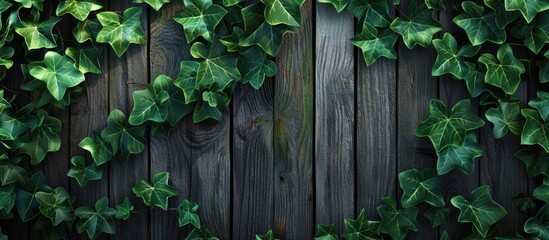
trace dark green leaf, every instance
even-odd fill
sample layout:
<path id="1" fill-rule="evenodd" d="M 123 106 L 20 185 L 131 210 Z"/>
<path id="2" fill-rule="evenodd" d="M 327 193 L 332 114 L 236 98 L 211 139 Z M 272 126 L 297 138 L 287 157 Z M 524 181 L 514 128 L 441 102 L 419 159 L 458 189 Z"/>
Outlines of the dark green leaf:
<path id="1" fill-rule="evenodd" d="M 497 28 L 495 11 L 489 11 L 485 14 L 484 7 L 477 4 L 471 1 L 465 1 L 461 4 L 465 12 L 456 16 L 453 20 L 455 24 L 464 29 L 469 39 L 473 46 L 480 45 L 487 41 L 494 42 L 492 43 L 500 44 L 506 41 L 506 34 L 504 29 Z"/>
<path id="2" fill-rule="evenodd" d="M 105 141 L 99 134 L 94 133 L 94 138 L 87 137 L 80 142 L 78 146 L 83 149 L 90 153 L 95 163 L 95 165 L 99 166 L 110 161 L 114 156 L 112 148 L 109 142 Z"/>
<path id="3" fill-rule="evenodd" d="M 382 220 L 378 229 L 379 232 L 390 235 L 392 239 L 400 240 L 405 239 L 409 229 L 416 232 L 419 231 L 419 225 L 416 219 L 419 211 L 417 207 L 413 207 L 401 209 L 397 209 L 397 205 L 396 200 L 390 197 L 383 197 L 383 204 L 377 207 L 377 211 L 380 216 Z"/>
<path id="4" fill-rule="evenodd" d="M 423 170 L 413 169 L 412 169 L 399 173 L 398 178 L 401 189 L 402 187 L 403 193 L 401 199 L 402 207 L 407 208 L 418 204 L 424 202 L 436 207 L 442 207 L 444 204 L 444 200 L 440 190 L 441 188 L 441 181 L 435 170 L 436 169 L 425 169 Z"/>
<path id="5" fill-rule="evenodd" d="M 523 149 L 513 155 L 520 160 L 525 164 L 527 172 L 528 177 L 532 178 L 533 177 L 540 175 L 547 177 L 549 177 L 549 154 L 542 150 L 540 151 L 535 151 Z"/>
<path id="6" fill-rule="evenodd" d="M 133 0 L 134 3 L 146 3 L 151 6 L 154 10 L 159 11 L 162 6 L 166 3 L 168 3 L 172 1 L 170 0 Z"/>
<path id="7" fill-rule="evenodd" d="M 475 159 L 484 155 L 484 151 L 482 147 L 478 144 L 476 134 L 474 133 L 469 133 L 466 137 L 464 144 L 461 146 L 449 146 L 437 153 L 438 158 L 437 165 L 437 171 L 439 175 L 443 175 L 447 173 L 456 168 L 459 169 L 464 173 L 468 175 L 472 174 L 474 171 L 474 159 Z"/>
<path id="8" fill-rule="evenodd" d="M 72 212 L 73 210 L 72 204 L 73 200 L 66 191 L 65 189 L 59 187 L 55 189 L 50 192 L 38 192 L 34 194 L 39 203 L 39 207 L 40 211 L 45 217 L 49 218 L 54 226 L 56 226 L 63 222 L 69 221 L 73 221 L 75 217 Z"/>
<path id="9" fill-rule="evenodd" d="M 130 216 L 134 208 L 134 207 L 128 198 L 129 197 L 125 197 L 123 203 L 119 204 L 116 205 L 116 214 L 115 218 L 123 220 L 127 220 Z"/>
<path id="10" fill-rule="evenodd" d="M 285 25 L 271 25 L 268 23 L 263 15 L 263 5 L 260 3 L 256 3 L 248 6 L 242 9 L 242 13 L 245 29 L 239 42 L 239 46 L 246 47 L 256 45 L 261 47 L 265 52 L 271 56 L 275 56 L 279 53 L 283 35 L 291 30 Z"/>
<path id="11" fill-rule="evenodd" d="M 464 79 L 470 72 L 475 71 L 465 60 L 465 58 L 469 58 L 475 56 L 481 47 L 476 47 L 469 44 L 465 44 L 458 51 L 456 39 L 449 33 L 445 33 L 442 39 L 437 39 L 433 40 L 433 44 L 438 54 L 436 60 L 432 69 L 432 76 L 439 76 L 450 73 L 459 79 Z"/>
<path id="12" fill-rule="evenodd" d="M 113 151 L 119 158 L 122 162 L 126 162 L 130 155 L 131 154 L 137 154 L 143 151 L 145 146 L 145 133 L 146 127 L 145 125 L 135 126 L 130 125 L 126 120 L 126 116 L 120 110 L 116 109 L 110 113 L 107 122 L 109 126 L 102 131 L 101 136 L 103 139 L 111 144 Z"/>
<path id="13" fill-rule="evenodd" d="M 80 219 L 76 225 L 77 231 L 80 233 L 86 231 L 89 238 L 92 239 L 97 239 L 101 233 L 115 234 L 116 226 L 113 217 L 115 217 L 117 211 L 115 209 L 108 207 L 109 203 L 108 199 L 104 197 L 97 201 L 95 205 L 95 209 L 85 206 L 86 207 L 81 207 L 75 210 L 75 215 L 80 218 Z"/>
<path id="14" fill-rule="evenodd" d="M 532 193 L 532 196 L 537 199 L 545 202 L 549 202 L 549 179 L 545 178 L 547 179 L 544 179 L 543 184 L 540 185 L 535 188 Z"/>
<path id="15" fill-rule="evenodd" d="M 504 90 L 504 92 L 510 95 L 514 94 L 518 87 L 521 79 L 521 74 L 525 73 L 525 68 L 521 61 L 514 56 L 512 49 L 508 44 L 502 44 L 497 53 L 497 60 L 491 53 L 486 53 L 479 57 L 478 61 L 482 63 L 486 66 L 487 70 L 485 77 L 485 82 L 492 85 L 500 88 Z"/>
<path id="16" fill-rule="evenodd" d="M 435 228 L 443 224 L 445 224 L 449 222 L 449 217 L 450 209 L 448 208 L 431 208 L 426 211 L 425 210 L 424 216 L 428 219 L 430 223 L 432 228 Z"/>
<path id="17" fill-rule="evenodd" d="M 357 219 L 354 220 L 350 219 L 344 219 L 344 231 L 341 237 L 348 240 L 373 240 L 382 239 L 377 230 L 380 224 L 380 221 L 371 221 L 367 219 L 366 213 L 365 209 L 362 209 Z"/>
<path id="18" fill-rule="evenodd" d="M 543 121 L 539 115 L 538 111 L 530 109 L 521 109 L 522 115 L 526 118 L 526 122 L 523 129 L 521 137 L 521 145 L 533 145 L 537 144 L 543 147 L 547 153 L 549 150 L 549 123 Z"/>
<path id="19" fill-rule="evenodd" d="M 300 26 L 301 19 L 301 15 L 300 10 L 301 6 L 304 2 L 304 0 L 261 0 L 261 2 L 265 4 L 264 13 L 265 18 L 270 25 L 277 25 L 282 24 L 292 26 Z"/>
<path id="20" fill-rule="evenodd" d="M 65 54 L 74 60 L 75 64 L 79 70 L 83 73 L 87 73 L 102 74 L 102 69 L 101 64 L 99 60 L 99 57 L 101 53 L 100 49 L 92 45 L 88 46 L 70 47 L 66 49 Z"/>
<path id="21" fill-rule="evenodd" d="M 244 59 L 238 62 L 238 66 L 242 75 L 241 81 L 243 84 L 248 83 L 256 89 L 259 89 L 262 85 L 266 77 L 271 77 L 275 75 L 276 71 L 276 64 L 272 61 L 266 58 L 266 54 L 258 47 L 252 47 L 247 50 L 242 54 Z"/>
<path id="22" fill-rule="evenodd" d="M 544 11 L 549 9 L 549 1 L 545 0 L 505 0 L 505 9 L 508 11 L 512 11 L 517 10 L 521 12 L 524 17 L 527 21 L 527 22 L 531 22 L 537 13 Z"/>
<path id="23" fill-rule="evenodd" d="M 534 199 L 523 194 L 518 194 L 512 199 L 515 206 L 522 212 L 528 214 L 534 211 L 535 211 L 536 207 L 536 202 L 535 204 Z"/>
<path id="24" fill-rule="evenodd" d="M 256 240 L 273 240 L 277 239 L 275 238 L 273 233 L 272 230 L 270 230 L 264 235 L 262 235 L 256 234 L 255 237 Z"/>
<path id="25" fill-rule="evenodd" d="M 15 204 L 16 198 L 16 194 L 14 191 L 14 184 L 10 185 L 1 186 L 0 189 L 0 218 L 3 218 L 9 216 Z"/>
<path id="26" fill-rule="evenodd" d="M 426 47 L 431 44 L 431 40 L 434 34 L 442 30 L 440 23 L 433 18 L 433 10 L 427 9 L 426 5 L 423 4 L 417 5 L 415 1 L 411 1 L 407 15 L 402 17 L 398 17 L 391 23 L 390 28 L 402 36 L 405 44 L 411 50 L 417 43 L 421 46 Z"/>
<path id="27" fill-rule="evenodd" d="M 361 19 L 365 22 L 373 26 L 378 27 L 388 27 L 391 22 L 389 15 L 389 8 L 388 4 L 386 0 L 351 0 L 348 9 L 357 19 Z"/>
<path id="28" fill-rule="evenodd" d="M 142 180 L 137 185 L 132 188 L 133 193 L 138 197 L 142 198 L 146 205 L 152 207 L 156 206 L 161 208 L 167 211 L 168 203 L 168 198 L 178 195 L 178 192 L 172 187 L 168 185 L 169 173 L 165 172 L 161 172 L 154 175 L 152 180 L 152 184 Z"/>
<path id="29" fill-rule="evenodd" d="M 549 120 L 549 92 L 539 91 L 537 93 L 537 98 L 534 99 L 528 102 L 528 105 L 538 110 L 544 122 Z"/>
<path id="30" fill-rule="evenodd" d="M 527 220 L 524 226 L 524 232 L 532 234 L 533 239 L 549 239 L 549 204 L 545 204 L 538 212 L 535 216 L 532 217 Z"/>
<path id="31" fill-rule="evenodd" d="M 185 199 L 181 203 L 178 207 L 179 219 L 178 217 L 179 227 L 187 226 L 185 225 L 192 224 L 195 228 L 199 228 L 201 227 L 199 214 L 197 214 L 198 208 L 199 207 L 197 203 L 191 202 Z"/>
<path id="32" fill-rule="evenodd" d="M 59 150 L 61 145 L 61 140 L 58 134 L 61 132 L 61 122 L 57 119 L 48 115 L 46 111 L 40 110 L 37 113 L 38 121 L 33 128 L 30 141 L 26 142 L 22 144 L 20 150 L 27 154 L 31 157 L 31 163 L 33 166 L 39 164 L 45 157 L 48 152 L 55 152 Z"/>
<path id="33" fill-rule="evenodd" d="M 510 102 L 500 101 L 497 109 L 493 108 L 487 110 L 485 114 L 488 121 L 492 122 L 494 124 L 493 133 L 496 138 L 501 138 L 506 135 L 509 130 L 516 135 L 520 135 L 525 122 L 524 118 L 520 113 L 520 109 L 519 102 Z"/>
<path id="34" fill-rule="evenodd" d="M 212 4 L 212 0 L 183 0 L 185 7 L 184 11 L 174 16 L 174 20 L 183 26 L 186 38 L 188 43 L 194 40 L 199 36 L 201 36 L 208 41 L 213 41 L 214 30 L 228 12 L 223 7 L 216 4 Z"/>
<path id="35" fill-rule="evenodd" d="M 73 156 L 71 159 L 71 164 L 73 165 L 69 171 L 67 175 L 68 176 L 76 179 L 80 187 L 84 187 L 88 181 L 93 180 L 98 180 L 102 178 L 102 170 L 93 162 L 86 164 L 85 158 L 81 156 Z"/>
<path id="36" fill-rule="evenodd" d="M 385 57 L 389 59 L 396 59 L 397 55 L 394 46 L 398 37 L 396 33 L 390 29 L 386 29 L 381 36 L 378 32 L 376 28 L 368 24 L 364 24 L 362 31 L 359 35 L 355 36 L 351 41 L 354 45 L 358 47 L 362 50 L 363 56 L 367 66 L 372 65 L 377 59 L 381 57 Z"/>
<path id="37" fill-rule="evenodd" d="M 241 76 L 237 66 L 237 58 L 227 54 L 226 49 L 218 40 L 208 44 L 208 45 L 198 42 L 192 45 L 191 50 L 191 55 L 195 58 L 205 59 L 200 64 L 197 70 L 196 80 L 196 84 L 195 88 L 202 89 L 223 89 L 232 82 L 240 80 Z"/>
<path id="38" fill-rule="evenodd" d="M 90 12 L 100 10 L 103 6 L 94 0 L 61 0 L 56 10 L 56 15 L 61 16 L 67 13 L 71 14 L 73 16 L 80 21 L 84 21 L 89 16 Z"/>
<path id="39" fill-rule="evenodd" d="M 45 182 L 45 177 L 43 172 L 39 171 L 30 177 L 27 181 L 22 187 L 16 189 L 16 205 L 18 213 L 22 221 L 25 222 L 29 221 L 35 217 L 40 213 L 38 200 L 36 200 L 35 193 L 38 192 L 51 192 L 52 190 Z"/>

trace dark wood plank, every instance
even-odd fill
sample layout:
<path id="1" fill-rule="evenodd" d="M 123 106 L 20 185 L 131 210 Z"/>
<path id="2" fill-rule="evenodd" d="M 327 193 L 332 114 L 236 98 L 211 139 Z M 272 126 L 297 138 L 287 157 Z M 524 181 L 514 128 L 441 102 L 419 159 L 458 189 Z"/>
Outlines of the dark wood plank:
<path id="1" fill-rule="evenodd" d="M 151 48 L 149 49 L 151 81 L 161 74 L 166 75 L 172 78 L 176 78 L 179 72 L 179 62 L 189 55 L 189 48 L 186 42 L 182 27 L 171 18 L 183 9 L 182 1 L 165 5 L 159 12 L 151 11 L 150 28 L 150 40 Z M 177 128 L 173 130 L 167 139 L 160 136 L 151 136 L 150 143 L 150 161 L 151 175 L 159 172 L 166 171 L 170 173 L 170 183 L 179 191 L 179 196 L 170 199 L 169 206 L 173 208 L 177 207 L 181 201 L 190 195 L 191 165 L 187 154 L 181 146 L 186 145 L 186 138 L 183 124 L 179 124 Z M 184 239 L 187 233 L 184 228 L 179 228 L 178 223 L 178 215 L 177 211 L 164 211 L 160 209 L 154 209 L 151 213 L 151 239 Z"/>
<path id="2" fill-rule="evenodd" d="M 119 221 L 117 225 L 117 234 L 112 237 L 114 239 L 148 239 L 149 235 L 148 223 L 149 219 L 148 208 L 144 205 L 142 200 L 135 197 L 131 189 L 139 180 L 147 180 L 149 175 L 148 151 L 147 146 L 141 154 L 133 156 L 128 160 L 127 164 L 123 164 L 116 160 L 109 163 L 110 189 L 110 200 L 114 203 L 121 203 L 127 195 L 135 207 L 135 213 L 126 221 Z M 145 88 L 149 80 L 148 45 L 131 45 L 127 52 L 121 58 L 117 57 L 113 50 L 109 48 L 109 106 L 110 110 L 117 108 L 124 112 L 128 117 L 132 107 L 132 93 L 136 90 Z M 123 11 L 131 6 L 131 2 L 127 1 L 109 1 L 109 6 L 111 11 Z M 142 25 L 146 33 L 148 30 L 148 14 L 146 8 L 144 8 L 142 19 Z"/>
<path id="3" fill-rule="evenodd" d="M 306 1 L 301 10 L 302 16 L 302 25 L 296 33 L 286 37 L 283 41 L 283 45 L 276 60 L 278 69 L 275 79 L 274 104 L 274 167 L 276 176 L 274 192 L 274 217 L 275 221 L 274 232 L 277 237 L 283 239 L 311 239 L 314 234 L 314 203 L 313 174 L 314 89 L 313 82 L 313 33 L 312 12 L 313 1 Z"/>
<path id="4" fill-rule="evenodd" d="M 319 3 L 316 7 L 315 40 L 316 44 L 315 91 L 315 148 L 316 202 L 315 206 L 316 212 L 316 223 L 323 224 L 340 223 L 342 219 L 354 217 L 355 209 L 355 142 L 354 136 L 355 132 L 355 98 L 354 59 L 353 46 L 349 39 L 354 36 L 354 18 L 349 12 L 337 13 L 331 5 Z M 342 224 L 336 224 L 336 232 L 343 232 Z"/>
<path id="5" fill-rule="evenodd" d="M 233 194 L 232 239 L 253 239 L 255 233 L 264 233 L 273 228 L 273 190 L 274 186 L 273 149 L 273 92 L 272 79 L 267 79 L 260 90 L 255 90 L 249 85 L 239 87 L 233 97 L 233 161 L 232 166 Z"/>

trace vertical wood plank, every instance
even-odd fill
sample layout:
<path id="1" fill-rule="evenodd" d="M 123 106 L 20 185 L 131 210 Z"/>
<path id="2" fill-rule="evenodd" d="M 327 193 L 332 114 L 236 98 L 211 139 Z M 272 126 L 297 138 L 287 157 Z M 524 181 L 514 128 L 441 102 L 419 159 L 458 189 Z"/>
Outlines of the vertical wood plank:
<path id="1" fill-rule="evenodd" d="M 110 186 L 110 201 L 117 203 L 122 202 L 127 195 L 135 207 L 136 212 L 126 221 L 118 221 L 117 232 L 122 234 L 116 234 L 111 238 L 118 239 L 148 239 L 149 235 L 149 229 L 148 222 L 149 218 L 148 209 L 143 203 L 141 199 L 136 198 L 131 189 L 139 180 L 147 180 L 149 175 L 148 150 L 146 147 L 143 153 L 132 156 L 125 165 L 116 160 L 111 161 L 109 165 Z M 132 108 L 132 93 L 136 90 L 145 88 L 149 79 L 148 48 L 148 44 L 140 45 L 133 45 L 133 43 L 122 57 L 117 57 L 113 50 L 109 48 L 109 107 L 111 111 L 116 108 L 119 109 L 128 116 Z M 131 6 L 131 2 L 127 1 L 109 1 L 110 10 L 121 12 Z M 146 8 L 143 6 L 142 26 L 146 34 L 148 31 L 148 14 Z"/>
<path id="2" fill-rule="evenodd" d="M 264 233 L 273 228 L 273 194 L 274 182 L 273 153 L 273 92 L 272 79 L 267 79 L 260 90 L 255 90 L 249 85 L 239 87 L 233 97 L 233 166 L 233 206 L 232 239 L 253 239 L 255 233 Z"/>
<path id="3" fill-rule="evenodd" d="M 275 223 L 274 230 L 277 237 L 284 239 L 312 239 L 314 231 L 313 148 L 314 95 L 313 76 L 313 32 L 312 11 L 313 1 L 306 1 L 301 9 L 302 19 L 301 27 L 295 34 L 285 37 L 281 50 L 276 60 L 278 69 L 275 79 L 274 104 L 275 119 L 274 128 L 274 166 L 276 179 L 274 191 L 274 215 Z"/>
<path id="4" fill-rule="evenodd" d="M 175 22 L 172 17 L 183 9 L 183 4 L 180 2 L 176 2 L 165 5 L 159 12 L 151 11 L 150 28 L 150 40 L 151 48 L 149 48 L 151 80 L 152 81 L 158 76 L 163 74 L 169 76 L 173 79 L 177 77 L 179 72 L 180 61 L 189 55 L 189 47 L 186 43 L 184 33 L 180 25 Z M 169 199 L 169 206 L 173 208 L 177 207 L 181 201 L 190 195 L 191 166 L 188 155 L 183 146 L 187 144 L 184 125 L 180 123 L 177 128 L 173 130 L 168 138 L 164 138 L 160 136 L 151 136 L 150 143 L 150 171 L 151 175 L 159 172 L 166 171 L 170 173 L 170 183 L 178 190 L 179 196 Z M 179 228 L 178 223 L 178 211 L 166 211 L 156 208 L 151 213 L 151 239 L 184 239 L 187 232 L 184 228 Z"/>
<path id="5" fill-rule="evenodd" d="M 354 137 L 355 129 L 355 93 L 353 44 L 349 41 L 354 35 L 354 18 L 350 13 L 346 12 L 338 14 L 332 6 L 327 4 L 318 4 L 316 8 L 316 31 L 315 41 L 316 45 L 315 90 L 315 148 L 316 202 L 315 206 L 316 212 L 316 223 L 323 224 L 340 223 L 342 219 L 354 217 L 355 207 L 355 141 Z M 343 228 L 342 224 L 336 224 L 336 232 L 342 232 Z"/>

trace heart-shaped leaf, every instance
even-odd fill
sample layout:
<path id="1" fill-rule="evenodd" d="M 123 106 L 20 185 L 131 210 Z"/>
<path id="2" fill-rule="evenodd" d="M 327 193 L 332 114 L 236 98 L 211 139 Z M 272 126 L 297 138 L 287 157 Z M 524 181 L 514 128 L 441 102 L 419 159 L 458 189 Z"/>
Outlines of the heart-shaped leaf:
<path id="1" fill-rule="evenodd" d="M 547 179 L 544 179 L 543 184 L 540 185 L 535 188 L 532 193 L 532 196 L 537 199 L 545 202 L 549 202 L 549 179 L 545 178 Z"/>
<path id="2" fill-rule="evenodd" d="M 532 239 L 549 239 L 549 204 L 545 204 L 538 212 L 535 216 L 532 217 L 527 220 L 524 226 L 524 232 L 532 234 Z"/>

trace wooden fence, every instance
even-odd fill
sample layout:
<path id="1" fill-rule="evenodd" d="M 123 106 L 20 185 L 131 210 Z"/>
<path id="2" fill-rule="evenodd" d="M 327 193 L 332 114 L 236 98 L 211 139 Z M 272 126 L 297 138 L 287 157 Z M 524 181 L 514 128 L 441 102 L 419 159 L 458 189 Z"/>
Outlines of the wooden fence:
<path id="1" fill-rule="evenodd" d="M 313 239 L 316 224 L 336 223 L 338 233 L 343 231 L 343 219 L 356 217 L 361 208 L 365 208 L 370 219 L 378 219 L 375 207 L 380 204 L 383 196 L 399 196 L 401 192 L 396 181 L 398 172 L 412 168 L 434 167 L 436 159 L 428 138 L 416 138 L 413 133 L 418 123 L 426 118 L 430 99 L 439 98 L 450 105 L 469 96 L 463 82 L 446 77 L 431 77 L 431 68 L 437 55 L 432 47 L 409 50 L 398 40 L 398 60 L 381 60 L 367 68 L 360 53 L 349 41 L 355 34 L 355 19 L 348 13 L 337 14 L 332 7 L 307 0 L 302 9 L 302 26 L 296 34 L 286 36 L 277 60 L 278 72 L 258 92 L 249 87 L 240 87 L 234 95 L 230 111 L 221 122 L 194 124 L 187 117 L 168 139 L 150 136 L 145 152 L 131 159 L 126 165 L 113 161 L 103 168 L 105 177 L 81 189 L 74 180 L 67 178 L 70 156 L 85 153 L 76 146 L 85 137 L 105 127 L 108 113 L 116 107 L 127 113 L 131 110 L 131 94 L 162 73 L 176 78 L 180 60 L 191 58 L 181 26 L 172 20 L 172 16 L 182 10 L 181 1 L 177 0 L 157 12 L 147 10 L 143 24 L 148 33 L 148 45 L 132 46 L 124 57 L 119 58 L 108 48 L 103 55 L 104 74 L 88 78 L 78 103 L 58 113 L 64 124 L 61 136 L 64 141 L 61 151 L 50 155 L 37 170 L 44 170 L 50 185 L 67 187 L 76 198 L 75 206 L 90 205 L 105 195 L 113 202 L 121 202 L 125 196 L 130 196 L 138 211 L 128 221 L 117 223 L 117 235 L 104 238 L 119 239 L 184 239 L 188 230 L 177 225 L 177 211 L 147 210 L 130 190 L 138 180 L 146 179 L 160 171 L 170 171 L 170 182 L 180 192 L 180 196 L 170 201 L 170 207 L 176 207 L 180 200 L 187 198 L 199 202 L 203 224 L 221 239 L 253 239 L 253 235 L 273 229 L 276 236 L 282 239 Z M 443 176 L 443 193 L 447 200 L 458 193 L 469 197 L 471 191 L 481 185 L 490 184 L 494 199 L 509 211 L 500 224 L 502 232 L 509 233 L 520 229 L 526 217 L 515 208 L 510 199 L 518 192 L 528 193 L 532 186 L 525 174 L 524 166 L 512 156 L 518 149 L 519 138 L 508 136 L 501 140 L 494 139 L 490 124 L 479 131 L 481 145 L 486 149 L 486 155 L 476 162 L 474 175 L 465 175 L 457 170 Z M 436 239 L 444 229 L 453 236 L 463 237 L 470 233 L 470 225 L 453 223 L 445 227 L 431 230 L 426 219 L 419 215 L 422 231 L 408 235 L 412 239 Z M 13 239 L 36 239 L 40 235 L 28 224 L 10 222 L 11 227 L 1 227 Z M 454 29 L 451 12 L 446 11 L 437 16 L 447 31 Z M 536 87 L 522 83 L 518 94 L 524 100 L 535 93 Z M 122 10 L 129 6 L 131 1 L 108 1 L 107 10 Z M 478 100 L 473 100 L 475 112 L 479 111 Z M 458 212 L 453 209 L 451 214 L 455 220 Z"/>

